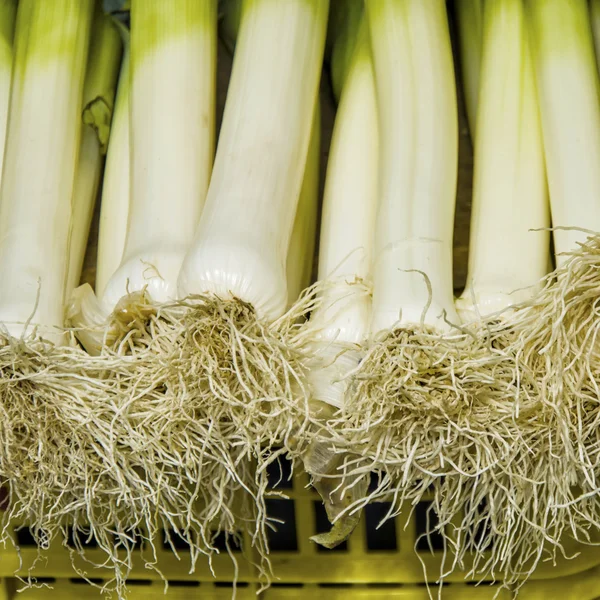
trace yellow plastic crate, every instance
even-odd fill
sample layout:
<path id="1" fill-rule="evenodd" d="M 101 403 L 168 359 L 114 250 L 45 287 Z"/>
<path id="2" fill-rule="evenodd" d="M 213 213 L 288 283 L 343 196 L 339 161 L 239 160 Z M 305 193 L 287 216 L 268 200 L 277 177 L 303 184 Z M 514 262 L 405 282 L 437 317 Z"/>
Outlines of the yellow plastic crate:
<path id="1" fill-rule="evenodd" d="M 260 596 L 268 599 L 339 598 L 344 600 L 386 598 L 413 600 L 428 599 L 429 595 L 424 581 L 423 562 L 432 583 L 440 572 L 441 548 L 432 537 L 433 552 L 424 538 L 416 553 L 414 547 L 418 533 L 424 532 L 428 503 L 420 504 L 407 526 L 402 516 L 376 529 L 386 507 L 380 503 L 368 507 L 356 531 L 347 543 L 334 550 L 322 549 L 309 540 L 310 536 L 327 529 L 327 521 L 321 501 L 308 484 L 307 475 L 299 475 L 279 488 L 289 497 L 269 499 L 270 515 L 285 521 L 270 537 L 272 566 L 277 579 L 272 587 Z M 591 600 L 600 597 L 600 549 L 593 546 L 578 546 L 574 543 L 566 550 L 570 555 L 579 549 L 580 555 L 573 560 L 558 559 L 556 566 L 543 563 L 519 593 L 519 599 Z M 234 573 L 230 557 L 224 552 L 213 561 L 216 578 L 212 576 L 206 561 L 199 560 L 195 572 L 190 574 L 185 549 L 179 550 L 179 560 L 161 540 L 156 540 L 158 567 L 169 582 L 168 599 L 200 598 L 207 599 L 231 598 Z M 57 539 L 30 573 L 49 586 L 18 593 L 20 600 L 100 597 L 100 593 L 76 577 L 68 552 Z M 498 585 L 465 583 L 463 573 L 454 573 L 445 580 L 442 592 L 443 599 L 487 600 L 496 597 L 501 600 L 513 597 L 509 590 L 499 590 Z M 164 598 L 164 583 L 157 572 L 146 569 L 139 559 L 130 578 L 130 599 Z M 14 599 L 20 585 L 14 575 L 27 576 L 26 568 L 21 568 L 16 550 L 1 549 L 0 554 L 0 576 L 3 582 L 0 600 Z M 237 599 L 255 598 L 258 588 L 258 574 L 239 551 Z M 27 529 L 13 533 L 20 547 L 24 566 L 32 565 L 38 549 L 27 541 Z M 99 581 L 110 576 L 109 571 L 93 570 L 87 565 L 87 576 Z M 99 550 L 87 549 L 88 556 L 97 562 L 103 558 Z M 244 539 L 243 544 L 249 549 L 249 539 Z M 437 590 L 432 588 L 433 597 L 437 596 Z M 284 464 L 283 471 L 290 468 Z"/>

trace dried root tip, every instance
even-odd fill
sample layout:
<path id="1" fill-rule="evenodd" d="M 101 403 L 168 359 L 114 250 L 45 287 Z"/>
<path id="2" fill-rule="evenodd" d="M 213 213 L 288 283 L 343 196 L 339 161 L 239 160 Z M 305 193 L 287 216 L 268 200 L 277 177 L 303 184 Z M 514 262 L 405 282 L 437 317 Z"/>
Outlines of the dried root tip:
<path id="1" fill-rule="evenodd" d="M 112 313 L 100 302 L 89 284 L 85 284 L 74 290 L 66 310 L 66 321 L 79 341 L 89 354 L 95 356 L 99 355 L 106 349 L 112 349 L 120 348 L 130 352 L 137 348 L 147 346 L 151 319 L 156 315 L 157 307 L 143 290 L 128 294 L 119 300 Z"/>
<path id="2" fill-rule="evenodd" d="M 323 500 L 328 519 L 333 524 L 331 530 L 311 537 L 310 539 L 320 545 L 330 549 L 335 547 L 347 540 L 359 523 L 361 516 L 361 509 L 349 511 L 356 503 L 366 496 L 369 479 L 368 474 L 357 477 L 346 478 L 340 475 L 334 470 L 333 465 L 330 465 L 331 469 L 329 477 L 312 476 L 312 484 Z M 335 463 L 342 463 L 341 458 Z"/>
<path id="3" fill-rule="evenodd" d="M 310 407 L 311 425 L 308 436 L 310 442 L 302 456 L 305 471 L 311 478 L 311 484 L 322 498 L 329 521 L 333 525 L 331 530 L 311 537 L 312 541 L 327 548 L 333 548 L 348 539 L 360 521 L 361 509 L 352 512 L 348 511 L 355 503 L 365 497 L 368 485 L 368 473 L 357 480 L 354 475 L 352 483 L 349 478 L 344 477 L 343 468 L 346 463 L 353 455 L 350 450 L 343 452 L 338 449 L 345 445 L 341 438 L 334 442 L 328 424 L 344 404 L 350 375 L 358 367 L 360 355 L 355 344 L 343 344 L 336 342 L 320 341 L 312 344 L 313 351 L 310 359 L 308 381 L 311 397 Z"/>
<path id="4" fill-rule="evenodd" d="M 347 540 L 351 535 L 360 522 L 361 515 L 360 511 L 348 515 L 344 515 L 335 522 L 330 511 L 331 505 L 326 502 L 325 505 L 329 520 L 333 523 L 332 529 L 328 532 L 318 534 L 311 536 L 310 540 L 328 549 L 332 549 Z M 323 497 L 324 490 L 317 488 L 319 492 Z"/>
<path id="5" fill-rule="evenodd" d="M 357 475 L 353 473 L 348 477 L 344 476 L 343 469 L 350 455 L 333 450 L 331 441 L 320 440 L 314 439 L 303 457 L 305 471 L 311 476 L 311 484 L 322 498 L 328 519 L 334 525 L 330 531 L 313 536 L 309 538 L 316 543 L 327 548 L 333 548 L 348 539 L 360 521 L 361 513 L 360 509 L 350 512 L 351 508 L 366 495 L 369 479 L 369 473 Z"/>

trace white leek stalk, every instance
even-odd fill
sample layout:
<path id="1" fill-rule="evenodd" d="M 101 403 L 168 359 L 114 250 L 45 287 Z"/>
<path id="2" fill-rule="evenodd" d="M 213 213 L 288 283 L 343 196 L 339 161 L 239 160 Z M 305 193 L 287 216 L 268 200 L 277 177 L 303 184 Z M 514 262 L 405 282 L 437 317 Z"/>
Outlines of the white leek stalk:
<path id="1" fill-rule="evenodd" d="M 0 291 L 0 321 L 13 324 L 8 329 L 15 336 L 28 335 L 33 331 L 22 324 L 29 322 L 40 326 L 40 335 L 59 341 L 63 337 L 52 328 L 63 326 L 64 291 L 68 260 L 67 248 L 72 196 L 81 126 L 81 112 L 84 79 L 93 10 L 93 0 L 21 0 L 19 7 L 15 61 L 2 182 L 0 188 L 0 276 L 3 282 Z"/>
<path id="2" fill-rule="evenodd" d="M 364 18 L 354 45 L 354 51 L 340 99 L 332 136 L 325 187 L 320 236 L 319 267 L 319 301 L 311 316 L 310 325 L 316 332 L 313 348 L 314 363 L 308 375 L 313 413 L 323 419 L 336 410 L 344 407 L 349 373 L 357 367 L 362 354 L 360 346 L 368 332 L 371 306 L 370 285 L 371 254 L 377 205 L 378 139 L 376 98 L 367 22 Z M 335 520 L 347 503 L 334 492 L 340 482 L 335 478 L 336 468 L 343 459 L 341 454 L 330 452 L 330 440 L 314 444 L 303 458 L 306 470 L 313 476 L 313 484 L 323 498 L 329 519 L 336 524 L 331 532 L 313 537 L 313 541 L 328 547 L 333 547 L 348 537 L 357 523 L 360 513 L 345 519 Z M 354 485 L 351 494 L 361 496 L 365 491 L 364 485 Z"/>
<path id="3" fill-rule="evenodd" d="M 340 351 L 348 344 L 361 344 L 368 332 L 371 301 L 367 286 L 370 282 L 371 258 L 377 205 L 378 145 L 377 110 L 368 31 L 364 27 L 358 39 L 336 116 L 330 150 L 325 185 L 320 235 L 318 281 L 329 282 L 322 290 L 319 304 L 311 318 L 311 324 L 318 328 L 320 341 L 319 358 L 325 368 L 311 370 L 309 374 L 313 398 L 337 408 L 343 407 L 345 389 L 344 374 L 357 364 L 357 357 Z"/>
<path id="4" fill-rule="evenodd" d="M 452 395 L 456 346 L 450 324 L 459 322 L 454 307 L 452 272 L 452 235 L 458 161 L 458 119 L 452 55 L 445 0 L 368 0 L 365 4 L 370 33 L 376 93 L 379 140 L 379 164 L 377 182 L 377 208 L 371 253 L 372 303 L 367 344 L 363 343 L 361 360 L 354 368 L 344 401 L 342 418 L 329 422 L 326 428 L 338 450 L 353 454 L 353 460 L 344 462 L 341 483 L 349 503 L 337 519 L 348 519 L 372 498 L 392 499 L 389 516 L 406 502 L 418 503 L 432 483 L 436 486 L 438 469 L 446 471 L 444 448 L 448 447 L 452 461 L 462 458 L 453 443 L 452 413 L 442 401 Z M 386 473 L 374 490 L 359 496 L 351 486 L 362 483 L 366 469 Z M 451 488 L 449 502 L 460 493 Z M 444 498 L 435 497 L 437 511 Z M 448 477 L 450 484 L 461 479 Z"/>
<path id="5" fill-rule="evenodd" d="M 130 191 L 129 100 L 130 75 L 129 68 L 129 43 L 126 41 L 120 73 L 103 179 L 99 226 L 95 290 L 98 297 L 102 296 L 108 282 L 121 263 L 127 230 Z"/>
<path id="6" fill-rule="evenodd" d="M 179 292 L 182 297 L 192 294 L 213 293 L 224 299 L 235 297 L 250 303 L 261 317 L 278 318 L 287 306 L 286 259 L 306 160 L 323 50 L 328 2 L 313 0 L 249 0 L 243 4 L 241 24 L 213 173 L 205 207 L 192 245 L 185 259 L 179 279 Z"/>
<path id="7" fill-rule="evenodd" d="M 0 173 L 1 175 L 5 147 L 6 133 L 8 116 L 11 85 L 13 61 L 13 41 L 17 8 L 17 0 L 1 0 L 0 3 Z"/>
<path id="8" fill-rule="evenodd" d="M 161 302 L 176 297 L 176 283 L 182 261 L 192 239 L 202 208 L 209 182 L 214 151 L 216 64 L 216 0 L 169 0 L 133 0 L 131 8 L 131 74 L 130 107 L 131 196 L 126 241 L 121 265 L 104 290 L 103 301 L 110 310 L 129 292 L 145 289 L 154 301 Z"/>
<path id="9" fill-rule="evenodd" d="M 447 329 L 446 320 L 457 323 L 454 307 L 452 272 L 452 245 L 458 154 L 457 112 L 453 65 L 445 6 L 442 0 L 423 2 L 419 0 L 368 0 L 366 4 L 370 25 L 377 91 L 380 139 L 379 203 L 374 248 L 372 333 L 398 326 L 427 324 L 440 329 Z"/>
<path id="10" fill-rule="evenodd" d="M 313 120 L 313 123 L 301 189 L 290 242 L 286 263 L 288 298 L 288 304 L 295 302 L 300 296 L 303 290 L 309 286 L 313 270 L 319 198 L 320 136 L 320 129 L 321 123 L 319 103 L 317 99 Z"/>
<path id="11" fill-rule="evenodd" d="M 600 232 L 600 111 L 598 79 L 587 0 L 526 0 L 531 37 L 539 100 L 553 226 L 580 228 Z M 557 263 L 562 264 L 566 258 L 565 254 L 574 251 L 580 243 L 585 241 L 589 234 L 577 230 L 557 229 L 553 233 Z"/>
<path id="12" fill-rule="evenodd" d="M 477 134 L 475 144 L 473 198 L 471 224 L 468 280 L 466 288 L 457 305 L 463 320 L 469 320 L 502 310 L 508 306 L 528 299 L 538 290 L 541 279 L 546 274 L 550 220 L 540 122 L 530 47 L 522 0 L 496 0 L 485 5 L 484 39 L 477 119 Z M 547 231 L 530 231 L 543 228 Z"/>
<path id="13" fill-rule="evenodd" d="M 483 26 L 484 0 L 456 0 L 454 6 L 459 42 L 461 65 L 461 72 L 467 117 L 472 138 L 474 142 L 479 91 L 483 41 Z"/>
<path id="14" fill-rule="evenodd" d="M 317 99 L 306 164 L 287 257 L 286 266 L 288 293 L 288 305 L 293 304 L 299 297 L 301 293 L 310 283 L 313 268 L 318 208 L 320 152 L 320 107 Z M 221 23 L 221 35 L 229 50 L 233 53 L 238 35 L 241 20 L 243 0 L 227 0 L 220 5 L 223 15 Z"/>
<path id="15" fill-rule="evenodd" d="M 122 47 L 120 35 L 111 18 L 97 10 L 92 29 L 92 34 L 83 97 L 83 122 L 78 161 L 73 192 L 70 241 L 69 239 L 69 262 L 65 293 L 69 295 L 79 283 L 103 164 L 103 155 L 106 154 L 113 108 L 117 77 L 121 58 Z"/>

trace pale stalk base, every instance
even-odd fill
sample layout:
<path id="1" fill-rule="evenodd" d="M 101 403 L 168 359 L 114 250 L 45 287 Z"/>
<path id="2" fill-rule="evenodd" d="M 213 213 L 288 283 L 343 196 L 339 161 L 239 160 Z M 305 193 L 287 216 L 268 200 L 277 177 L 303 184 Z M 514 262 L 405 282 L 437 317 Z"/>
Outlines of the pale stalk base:
<path id="1" fill-rule="evenodd" d="M 106 348 L 127 354 L 134 354 L 142 348 L 147 348 L 152 333 L 147 330 L 151 319 L 156 313 L 157 307 L 151 300 L 145 290 L 130 293 L 121 298 L 111 312 L 100 302 L 89 284 L 84 284 L 73 291 L 66 311 L 66 321 L 71 330 L 88 353 L 93 356 L 101 355 Z"/>

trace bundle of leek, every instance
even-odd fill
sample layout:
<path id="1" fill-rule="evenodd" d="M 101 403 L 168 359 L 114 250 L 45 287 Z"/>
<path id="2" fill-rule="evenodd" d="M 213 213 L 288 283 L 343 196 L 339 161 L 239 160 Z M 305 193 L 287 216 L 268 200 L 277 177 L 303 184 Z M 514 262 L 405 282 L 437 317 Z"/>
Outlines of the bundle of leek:
<path id="1" fill-rule="evenodd" d="M 463 508 L 463 481 L 477 471 L 471 456 L 486 444 L 463 430 L 463 396 L 472 399 L 482 384 L 470 382 L 468 361 L 484 348 L 471 349 L 470 338 L 451 325 L 458 322 L 452 291 L 452 234 L 457 161 L 457 113 L 450 39 L 444 2 L 425 3 L 409 0 L 366 3 L 371 39 L 377 102 L 372 104 L 372 120 L 378 119 L 379 147 L 377 217 L 370 249 L 373 296 L 371 314 L 360 314 L 359 337 L 370 335 L 359 352 L 340 351 L 331 370 L 342 382 L 333 387 L 340 412 L 326 424 L 323 442 L 332 463 L 328 473 L 337 505 L 331 513 L 339 521 L 326 543 L 339 542 L 350 530 L 360 508 L 370 500 L 393 499 L 388 517 L 398 513 L 404 500 L 418 502 L 433 483 L 436 487 L 434 505 L 443 518 Z M 373 469 L 382 475 L 373 491 L 360 495 L 365 473 Z M 357 326 L 353 319 L 348 331 Z"/>
<path id="2" fill-rule="evenodd" d="M 592 54 L 585 4 L 559 3 L 566 14 L 560 15 L 551 2 L 530 2 L 526 14 L 521 0 L 485 3 L 481 74 L 475 119 L 475 181 L 469 285 L 456 307 L 467 324 L 459 327 L 452 300 L 449 257 L 455 170 L 455 123 L 449 46 L 443 2 L 426 8 L 420 2 L 366 2 L 371 26 L 382 144 L 378 233 L 374 255 L 373 333 L 381 332 L 357 369 L 345 408 L 347 423 L 344 437 L 383 474 L 376 490 L 345 511 L 349 515 L 369 499 L 393 499 L 388 516 L 399 513 L 403 501 L 417 502 L 428 492 L 439 520 L 436 528 L 455 551 L 452 568 L 463 563 L 466 551 L 475 549 L 472 575 L 502 572 L 505 586 L 531 573 L 548 550 L 555 554 L 567 529 L 584 539 L 586 522 L 597 522 L 593 468 L 597 442 L 595 399 L 593 335 L 581 310 L 595 300 L 566 290 L 565 283 L 579 277 L 581 286 L 589 286 L 593 265 L 583 279 L 582 260 L 593 263 L 592 243 L 541 289 L 547 266 L 547 234 L 527 230 L 547 227 L 549 220 L 535 78 L 537 72 L 540 93 L 541 117 L 554 223 L 564 222 L 564 174 L 590 194 L 597 176 L 589 162 L 580 160 L 572 169 L 565 153 L 573 143 L 587 138 L 583 131 L 556 119 L 556 111 L 565 106 L 544 88 L 556 83 L 559 61 L 550 52 L 552 20 L 570 28 L 587 60 Z M 594 64 L 584 60 L 585 70 L 569 69 L 569 99 L 574 88 L 581 110 L 570 113 L 590 117 L 578 123 L 592 130 L 598 108 Z M 575 313 L 565 328 L 565 302 Z M 576 221 L 578 203 L 570 200 L 571 218 Z M 583 346 L 590 357 L 576 363 Z M 519 212 L 506 210 L 507 202 L 517 203 Z M 509 238 L 512 245 L 504 252 L 498 249 Z M 437 33 L 419 52 L 419 43 Z M 578 39 L 576 29 L 587 31 Z M 555 142 L 560 130 L 563 144 Z"/>
<path id="3" fill-rule="evenodd" d="M 598 282 L 600 215 L 600 174 L 596 166 L 600 160 L 600 115 L 598 73 L 595 61 L 589 7 L 585 0 L 562 2 L 558 0 L 525 1 L 526 24 L 532 49 L 534 75 L 536 79 L 553 229 L 556 270 L 547 277 L 541 291 L 514 315 L 509 335 L 500 341 L 516 356 L 519 372 L 531 374 L 537 386 L 533 392 L 520 384 L 519 393 L 527 403 L 535 396 L 539 399 L 535 413 L 539 421 L 547 421 L 550 428 L 540 442 L 547 454 L 547 464 L 541 464 L 534 481 L 548 480 L 548 488 L 538 484 L 538 494 L 547 515 L 538 523 L 539 529 L 529 542 L 532 555 L 542 536 L 556 545 L 563 529 L 581 541 L 590 540 L 590 523 L 598 523 L 600 507 L 597 466 L 599 445 L 598 418 L 600 363 L 597 340 L 600 324 L 598 317 Z"/>
<path id="4" fill-rule="evenodd" d="M 88 500 L 102 506 L 101 516 L 91 514 L 88 525 L 99 545 L 115 559 L 117 585 L 124 581 L 131 566 L 132 531 L 151 544 L 161 530 L 169 531 L 168 544 L 176 536 L 189 545 L 191 570 L 200 555 L 215 552 L 214 540 L 220 531 L 240 532 L 242 523 L 252 522 L 254 497 L 236 503 L 236 494 L 245 487 L 236 467 L 239 458 L 217 421 L 212 421 L 178 387 L 171 364 L 162 362 L 161 345 L 166 340 L 154 330 L 161 321 L 160 306 L 176 299 L 177 278 L 205 200 L 213 162 L 215 125 L 216 50 L 217 2 L 144 0 L 131 2 L 131 32 L 124 31 L 127 41 L 103 188 L 95 293 L 87 283 L 74 291 L 69 308 L 69 320 L 83 346 L 90 353 L 79 366 L 85 370 L 95 357 L 107 370 L 98 376 L 107 391 L 104 399 L 88 398 L 90 435 L 95 441 L 81 461 L 88 465 Z M 109 539 L 112 528 L 122 535 L 116 544 Z M 128 560 L 118 559 L 117 552 L 125 548 Z M 104 467 L 99 471 L 95 456 L 100 453 Z"/>
<path id="5" fill-rule="evenodd" d="M 332 426 L 350 447 L 366 461 L 353 468 L 356 475 L 370 466 L 382 474 L 373 491 L 346 507 L 341 516 L 354 514 L 366 501 L 393 498 L 388 517 L 399 513 L 404 502 L 416 504 L 427 493 L 438 516 L 437 530 L 442 533 L 466 510 L 466 515 L 454 534 L 444 538 L 454 546 L 454 568 L 474 544 L 469 535 L 483 523 L 497 524 L 501 513 L 476 514 L 481 500 L 503 493 L 503 459 L 511 448 L 504 436 L 508 430 L 514 440 L 507 394 L 514 393 L 512 359 L 489 348 L 486 338 L 478 333 L 481 323 L 467 330 L 459 324 L 452 291 L 452 229 L 457 162 L 457 122 L 453 67 L 445 5 L 442 1 L 427 4 L 411 0 L 366 3 L 371 32 L 381 144 L 379 201 L 373 259 L 373 303 L 370 336 L 361 365 L 354 370 L 340 417 Z M 489 172 L 501 167 L 507 185 L 518 185 L 520 197 L 532 194 L 527 224 L 519 221 L 519 245 L 532 252 L 532 264 L 518 281 L 499 278 L 512 256 L 504 256 L 505 263 L 488 263 L 476 240 L 470 274 L 476 288 L 465 296 L 481 303 L 486 292 L 499 306 L 484 306 L 483 312 L 502 309 L 513 287 L 536 284 L 546 268 L 545 237 L 528 234 L 528 227 L 545 225 L 547 213 L 541 151 L 535 144 L 536 103 L 520 104 L 522 53 L 520 30 L 513 21 L 510 71 L 506 75 L 518 78 L 508 91 L 510 127 L 498 147 L 490 147 L 489 123 L 478 138 L 474 231 L 479 231 L 497 205 Z M 496 535 L 510 544 L 492 557 L 492 563 L 472 567 L 480 573 L 499 565 L 509 571 L 520 550 L 511 547 L 505 524 L 478 542 L 485 549 Z M 535 168 L 524 178 L 510 162 L 497 164 L 523 137 Z M 490 43 L 483 60 L 498 61 L 498 34 L 505 22 L 490 15 Z M 499 94 L 484 80 L 479 114 L 493 112 Z M 533 135 L 519 129 L 520 110 L 533 111 Z M 514 508 L 507 496 L 501 496 L 501 509 Z M 506 7 L 494 5 L 500 16 Z M 469 312 L 463 301 L 460 312 Z M 495 408 L 504 402 L 504 412 Z"/>
<path id="6" fill-rule="evenodd" d="M 253 539 L 260 555 L 267 555 L 264 494 L 267 484 L 266 466 L 280 454 L 271 449 L 280 445 L 283 452 L 294 450 L 308 416 L 302 379 L 301 341 L 297 340 L 301 317 L 311 308 L 310 297 L 287 309 L 294 289 L 287 287 L 299 276 L 291 273 L 295 260 L 293 232 L 296 219 L 298 241 L 303 242 L 302 207 L 299 200 L 311 134 L 323 52 L 328 2 L 297 0 L 283 3 L 273 0 L 250 0 L 243 2 L 232 71 L 212 177 L 205 206 L 194 239 L 178 276 L 180 303 L 162 309 L 162 326 L 156 335 L 155 353 L 172 367 L 172 385 L 193 409 L 190 418 L 216 423 L 234 461 L 236 475 L 247 490 L 252 490 Z M 172 342 L 170 351 L 165 352 L 161 343 L 169 338 Z M 198 439 L 197 450 L 202 451 L 205 441 Z M 230 528 L 239 527 L 232 519 Z"/>
<path id="7" fill-rule="evenodd" d="M 589 525 L 598 522 L 600 505 L 597 496 L 598 418 L 597 286 L 600 177 L 594 164 L 600 159 L 598 80 L 588 6 L 585 1 L 526 1 L 485 3 L 484 46 L 476 137 L 476 159 L 485 146 L 498 148 L 498 140 L 507 140 L 507 125 L 514 121 L 507 112 L 499 121 L 493 140 L 486 138 L 485 128 L 494 118 L 484 111 L 492 105 L 488 69 L 494 33 L 506 32 L 496 41 L 496 57 L 506 65 L 506 40 L 519 33 L 521 50 L 519 80 L 522 86 L 520 101 L 520 138 L 514 140 L 514 150 L 504 155 L 514 163 L 514 185 L 506 190 L 498 179 L 487 192 L 504 191 L 502 210 L 484 227 L 485 215 L 475 200 L 474 228 L 486 233 L 485 247 L 493 234 L 510 221 L 504 206 L 519 197 L 518 218 L 510 226 L 510 248 L 499 252 L 499 239 L 487 259 L 477 251 L 477 237 L 472 258 L 472 284 L 459 303 L 460 308 L 477 296 L 478 271 L 481 291 L 493 292 L 490 310 L 517 303 L 487 322 L 489 343 L 503 356 L 502 367 L 513 374 L 504 402 L 495 406 L 496 425 L 490 424 L 515 446 L 500 455 L 499 469 L 490 469 L 479 488 L 489 490 L 485 520 L 490 529 L 486 544 L 493 546 L 487 568 L 501 568 L 506 584 L 530 575 L 541 560 L 562 551 L 568 536 L 581 541 L 595 541 Z M 523 225 L 546 228 L 542 197 L 545 193 L 544 160 L 547 173 L 557 270 L 541 279 L 547 245 L 542 231 L 524 235 Z M 485 173 L 476 167 L 476 195 L 484 187 Z M 514 264 L 498 269 L 512 255 Z M 495 270 L 495 286 L 487 285 Z M 560 44 L 556 44 L 556 31 L 560 31 Z M 503 414 L 505 429 L 499 428 Z"/>
<path id="8" fill-rule="evenodd" d="M 581 541 L 590 541 L 590 523 L 597 523 L 600 506 L 597 493 L 598 422 L 597 279 L 600 220 L 600 178 L 596 166 L 600 156 L 600 108 L 598 104 L 598 80 L 588 6 L 585 1 L 523 1 L 522 36 L 529 42 L 539 111 L 552 219 L 556 269 L 540 282 L 542 289 L 529 298 L 520 291 L 521 302 L 512 308 L 508 321 L 489 325 L 491 343 L 512 359 L 510 369 L 515 375 L 513 389 L 506 397 L 511 399 L 514 435 L 523 451 L 507 457 L 505 471 L 510 481 L 510 505 L 502 514 L 511 514 L 512 527 L 504 532 L 503 548 L 512 547 L 508 555 L 517 555 L 511 567 L 512 577 L 530 573 L 548 549 L 553 555 L 569 535 Z M 522 255 L 532 256 L 523 249 L 515 259 L 514 273 L 523 272 Z M 528 168 L 541 162 L 529 154 Z M 532 128 L 535 119 L 522 120 Z M 555 32 L 560 31 L 560 44 L 556 44 Z M 532 208 L 530 190 L 526 206 Z M 537 265 L 543 266 L 539 248 Z M 478 118 L 478 129 L 486 118 Z M 523 92 L 523 111 L 527 98 Z M 501 513 L 495 521 L 504 519 Z"/>

